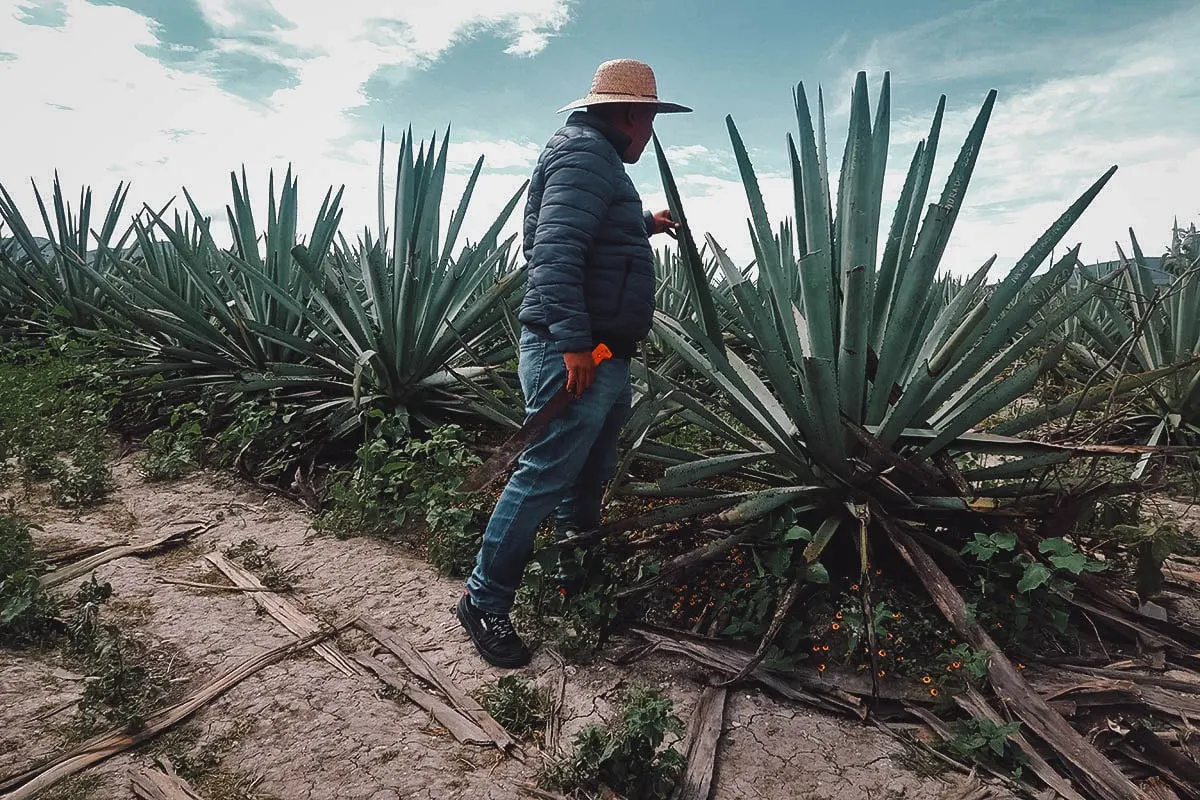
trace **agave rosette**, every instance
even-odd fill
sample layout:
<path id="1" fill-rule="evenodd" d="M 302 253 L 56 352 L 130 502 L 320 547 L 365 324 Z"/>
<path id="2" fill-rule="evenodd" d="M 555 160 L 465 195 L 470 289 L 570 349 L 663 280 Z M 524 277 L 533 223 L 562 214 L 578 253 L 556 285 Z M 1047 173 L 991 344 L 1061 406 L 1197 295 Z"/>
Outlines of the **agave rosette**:
<path id="1" fill-rule="evenodd" d="M 729 443 L 726 453 L 687 459 L 668 468 L 658 487 L 663 493 L 690 492 L 716 476 L 737 476 L 762 487 L 726 493 L 723 523 L 744 524 L 786 507 L 807 513 L 821 532 L 806 555 L 814 561 L 838 529 L 865 533 L 864 520 L 872 515 L 916 521 L 944 521 L 948 513 L 1036 514 L 1054 498 L 1018 490 L 1037 471 L 1071 456 L 1071 449 L 986 432 L 988 420 L 1026 395 L 1062 354 L 1061 344 L 1029 363 L 1023 361 L 1101 290 L 1101 283 L 1069 296 L 1063 291 L 1077 261 L 1076 247 L 1035 278 L 1034 274 L 1115 171 L 1115 166 L 1087 189 L 994 286 L 984 285 L 993 257 L 958 287 L 937 273 L 978 156 L 996 95 L 989 93 L 937 200 L 925 207 L 946 101 L 940 103 L 928 136 L 917 146 L 879 256 L 883 184 L 889 132 L 890 90 L 885 76 L 873 122 L 864 73 L 859 75 L 852 97 L 850 123 L 836 207 L 831 200 L 822 110 L 815 126 L 802 83 L 794 96 L 800 137 L 788 140 L 796 202 L 794 243 L 771 226 L 749 155 L 731 118 L 727 124 L 750 207 L 758 280 L 749 280 L 711 236 L 707 239 L 733 295 L 732 322 L 750 335 L 729 347 L 695 242 L 683 235 L 680 247 L 700 314 L 692 318 L 656 317 L 656 334 L 712 385 L 690 404 L 711 430 Z M 683 219 L 682 203 L 660 148 L 660 163 L 671 211 Z M 967 453 L 980 457 L 973 467 L 954 458 Z M 738 425 L 713 410 L 723 407 Z"/>

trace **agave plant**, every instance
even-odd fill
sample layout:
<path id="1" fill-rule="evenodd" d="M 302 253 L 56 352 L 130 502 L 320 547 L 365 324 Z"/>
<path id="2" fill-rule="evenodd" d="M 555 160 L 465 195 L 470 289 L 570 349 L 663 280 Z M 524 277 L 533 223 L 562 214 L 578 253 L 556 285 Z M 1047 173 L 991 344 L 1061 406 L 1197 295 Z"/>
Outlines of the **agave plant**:
<path id="1" fill-rule="evenodd" d="M 723 453 L 698 457 L 667 468 L 657 487 L 662 493 L 694 497 L 669 507 L 679 518 L 724 505 L 708 522 L 753 531 L 757 520 L 796 522 L 803 555 L 775 615 L 787 614 L 799 583 L 825 575 L 817 563 L 836 541 L 841 552 L 856 553 L 858 583 L 870 587 L 869 561 L 897 552 L 919 573 L 943 613 L 978 649 L 995 651 L 995 643 L 969 621 L 954 586 L 916 540 L 954 546 L 974 531 L 1003 528 L 1020 518 L 1024 530 L 1036 531 L 1071 491 L 1037 482 L 1048 467 L 1078 454 L 1126 453 L 1120 448 L 1056 446 L 987 432 L 997 414 L 1020 401 L 1060 358 L 1065 345 L 1045 346 L 1053 333 L 1103 289 L 1099 283 L 1070 296 L 1063 291 L 1078 260 L 1074 247 L 1037 277 L 1035 273 L 1111 177 L 1115 166 L 1084 191 L 994 286 L 984 285 L 993 256 L 947 298 L 937 287 L 940 262 L 967 190 L 996 96 L 988 93 L 937 201 L 926 205 L 945 101 L 940 101 L 930 132 L 913 154 L 890 227 L 881 228 L 882 191 L 888 150 L 890 94 L 886 76 L 872 117 L 865 74 L 859 74 L 851 99 L 850 125 L 835 203 L 830 191 L 823 111 L 815 128 L 803 84 L 795 92 L 799 140 L 788 139 L 795 199 L 794 240 L 785 235 L 790 226 L 772 227 L 747 150 L 731 118 L 726 121 L 749 203 L 758 281 L 749 280 L 712 236 L 706 238 L 736 302 L 735 321 L 750 334 L 737 348 L 729 345 L 695 242 L 685 228 L 680 241 L 700 319 L 657 317 L 655 332 L 712 385 L 691 406 L 727 444 Z M 1028 690 L 1007 660 L 992 659 L 989 674 L 1006 695 L 1019 694 L 1018 715 L 1071 761 L 1088 769 L 1096 796 L 1136 797 L 1137 789 Z M 687 220 L 657 140 L 668 203 L 676 219 Z M 737 478 L 720 491 L 697 497 L 715 478 Z M 760 659 L 778 626 L 773 624 L 758 649 Z M 713 409 L 725 409 L 736 426 Z M 697 389 L 679 385 L 680 396 Z"/>
<path id="2" fill-rule="evenodd" d="M 462 392 L 446 392 L 514 355 L 503 334 L 503 324 L 511 313 L 511 299 L 525 277 L 510 254 L 515 235 L 501 243 L 498 238 L 526 187 L 521 185 L 479 241 L 454 251 L 484 159 L 479 157 L 442 240 L 439 219 L 445 183 L 449 137 L 416 147 L 410 131 L 401 141 L 394 205 L 390 216 L 384 204 L 383 147 L 381 143 L 377 237 L 366 231 L 353 248 L 343 242 L 325 258 L 300 245 L 292 251 L 313 286 L 313 297 L 322 314 L 312 342 L 313 354 L 332 367 L 343 386 L 342 397 L 330 403 L 350 408 L 379 404 L 411 410 L 422 408 L 444 413 L 466 410 L 507 421 L 511 413 L 500 403 L 478 399 L 463 403 Z M 300 348 L 298 340 L 281 340 Z M 287 296 L 275 291 L 282 303 Z"/>
<path id="3" fill-rule="evenodd" d="M 870 493 L 884 509 L 917 519 L 928 509 L 969 508 L 944 457 L 964 451 L 1045 452 L 1045 445 L 990 438 L 977 432 L 990 417 L 1024 395 L 1061 354 L 1061 347 L 1029 366 L 1018 362 L 1101 290 L 1097 284 L 1065 300 L 1063 290 L 1077 259 L 1075 248 L 1037 279 L 1030 278 L 1111 176 L 1112 169 L 1087 190 L 993 288 L 983 284 L 995 258 L 989 260 L 946 301 L 934 290 L 940 261 L 978 155 L 996 94 L 989 94 L 949 176 L 941 198 L 922 215 L 940 132 L 944 97 L 927 138 L 917 145 L 881 255 L 877 256 L 884 163 L 887 155 L 889 85 L 886 77 L 872 125 L 865 75 L 858 75 L 836 210 L 829 196 L 823 115 L 816 134 L 802 83 L 795 96 L 800 133 L 799 146 L 788 137 L 795 184 L 797 259 L 789 256 L 794 246 L 773 232 L 746 149 L 731 118 L 728 126 L 751 208 L 753 240 L 761 277 L 748 281 L 713 237 L 708 239 L 736 299 L 737 321 L 752 334 L 746 342 L 756 368 L 726 343 L 694 243 L 685 235 L 683 245 L 704 323 L 659 315 L 655 331 L 698 371 L 710 377 L 726 407 L 753 436 L 732 439 L 736 452 L 682 464 L 668 470 L 662 488 L 671 489 L 757 464 L 772 471 L 780 483 L 745 498 L 725 515 L 728 521 L 746 521 L 803 498 L 825 497 L 834 519 L 826 528 L 857 529 L 857 523 L 842 507 L 847 486 Z M 881 468 L 901 455 L 926 481 L 903 492 Z M 683 214 L 664 159 L 667 193 L 673 212 Z M 710 417 L 712 429 L 728 430 Z"/>
<path id="4" fill-rule="evenodd" d="M 215 243 L 210 224 L 189 192 L 183 191 L 191 215 L 175 214 L 173 224 L 151 209 L 133 223 L 137 244 L 126 252 L 101 247 L 100 265 L 83 267 L 126 323 L 106 335 L 139 361 L 134 371 L 170 376 L 159 388 L 168 390 L 202 385 L 220 390 L 285 388 L 295 391 L 329 390 L 329 370 L 310 359 L 310 353 L 279 341 L 308 341 L 315 309 L 305 274 L 296 266 L 290 251 L 297 241 L 298 186 L 289 169 L 276 200 L 274 174 L 270 175 L 264 251 L 260 251 L 246 178 L 230 174 L 235 198 L 228 212 L 234 247 L 226 252 Z M 328 191 L 317 215 L 309 240 L 310 246 L 322 253 L 328 250 L 340 218 L 340 193 Z"/>
<path id="5" fill-rule="evenodd" d="M 1079 412 L 1118 403 L 1125 407 L 1118 420 L 1126 438 L 1152 445 L 1171 443 L 1186 444 L 1200 442 L 1200 300 L 1200 263 L 1178 271 L 1169 285 L 1156 285 L 1136 237 L 1130 230 L 1133 258 L 1129 259 L 1118 245 L 1121 269 L 1109 289 L 1096 295 L 1064 329 L 1068 345 L 1061 373 L 1076 390 L 1053 405 L 1031 411 L 998 427 L 1005 432 L 1072 416 Z M 1094 282 L 1098 277 L 1081 274 L 1081 287 Z M 1134 475 L 1140 475 L 1147 463 L 1143 460 Z"/>
<path id="6" fill-rule="evenodd" d="M 96 264 L 98 252 L 105 249 L 121 250 L 132 231 L 128 229 L 114 242 L 129 186 L 121 183 L 115 191 L 97 230 L 93 227 L 92 190 L 86 186 L 81 190 L 77 212 L 66 199 L 56 173 L 51 196 L 53 219 L 35 183 L 33 189 L 45 232 L 45 238 L 36 237 L 10 193 L 0 184 L 0 220 L 13 232 L 10 238 L 0 237 L 0 296 L 5 297 L 12 316 L 19 309 L 23 324 L 44 331 L 49 327 L 60 326 L 94 330 L 108 320 L 104 292 L 84 267 Z"/>

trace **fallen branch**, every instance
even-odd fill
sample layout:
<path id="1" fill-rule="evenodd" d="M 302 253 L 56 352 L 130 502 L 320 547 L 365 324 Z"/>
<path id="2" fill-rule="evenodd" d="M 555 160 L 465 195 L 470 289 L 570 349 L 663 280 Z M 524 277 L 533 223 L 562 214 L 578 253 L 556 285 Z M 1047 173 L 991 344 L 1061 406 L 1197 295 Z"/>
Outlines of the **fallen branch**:
<path id="1" fill-rule="evenodd" d="M 255 590 L 250 596 L 255 602 L 289 631 L 299 637 L 310 635 L 320 629 L 320 624 L 288 600 L 267 589 L 254 575 L 233 563 L 219 553 L 208 553 L 204 557 L 231 580 L 237 586 Z M 362 669 L 333 644 L 323 644 L 313 648 L 322 658 L 347 676 L 364 676 Z"/>
<path id="2" fill-rule="evenodd" d="M 1083 800 L 1082 796 L 1074 790 L 1069 781 L 1059 775 L 1024 736 L 1018 732 L 1009 736 L 1009 740 L 1025 755 L 1033 772 L 1048 786 L 1056 791 L 1060 796 L 1069 800 Z M 982 695 L 972 687 L 968 687 L 965 693 L 954 698 L 958 705 L 977 719 L 985 719 L 1000 727 L 1008 722 L 996 712 Z"/>
<path id="3" fill-rule="evenodd" d="M 47 564 L 57 566 L 88 557 L 112 548 L 129 545 L 129 541 L 123 539 L 116 542 L 76 545 L 45 552 L 42 560 Z"/>
<path id="4" fill-rule="evenodd" d="M 411 685 L 410 681 L 405 681 L 397 672 L 373 657 L 361 653 L 355 655 L 356 661 L 370 670 L 385 683 L 402 693 L 418 706 L 432 714 L 436 720 L 454 736 L 457 741 L 464 744 L 491 745 L 492 740 L 473 720 L 452 708 L 440 699 Z"/>
<path id="5" fill-rule="evenodd" d="M 163 771 L 148 769 L 136 771 L 131 774 L 131 788 L 134 796 L 142 800 L 204 800 L 186 781 L 177 775 L 169 762 L 160 761 Z"/>
<path id="6" fill-rule="evenodd" d="M 726 645 L 702 640 L 673 632 L 669 635 L 652 629 L 635 627 L 630 630 L 652 644 L 653 648 L 686 656 L 702 665 L 726 674 L 736 674 L 741 671 L 751 658 L 749 654 Z M 807 684 L 802 688 L 759 665 L 747 675 L 782 696 L 805 703 L 824 710 L 839 713 L 849 712 L 861 719 L 866 718 L 866 708 L 858 697 L 830 685 L 820 685 L 815 682 Z M 808 688 L 818 693 L 809 693 Z"/>
<path id="7" fill-rule="evenodd" d="M 263 586 L 252 586 L 222 585 L 159 577 L 158 582 L 166 584 L 212 590 L 239 592 L 282 592 L 291 591 L 290 588 L 273 589 Z"/>
<path id="8" fill-rule="evenodd" d="M 687 762 L 686 770 L 672 800 L 708 800 L 711 791 L 719 739 L 723 729 L 727 691 L 724 687 L 704 687 L 689 723 L 685 751 Z"/>
<path id="9" fill-rule="evenodd" d="M 0 800 L 29 800 L 65 778 L 154 737 L 189 717 L 202 707 L 255 673 L 296 653 L 307 649 L 352 625 L 355 620 L 349 620 L 243 661 L 201 689 L 188 699 L 154 713 L 146 719 L 143 727 L 135 733 L 122 728 L 98 735 L 72 748 L 39 767 L 0 780 Z"/>
<path id="10" fill-rule="evenodd" d="M 212 524 L 195 525 L 147 543 L 136 545 L 132 544 L 120 545 L 108 548 L 88 557 L 46 573 L 41 577 L 40 582 L 43 589 L 50 589 L 91 572 L 98 567 L 115 560 L 130 556 L 144 556 L 187 543 L 195 536 L 208 530 Z"/>
<path id="11" fill-rule="evenodd" d="M 408 642 L 375 621 L 368 619 L 359 619 L 356 624 L 359 628 L 372 636 L 385 648 L 402 661 L 407 669 L 430 686 L 443 692 L 453 708 L 475 722 L 501 751 L 523 760 L 523 755 L 516 743 L 502 726 L 497 722 L 473 699 L 451 680 L 442 669 L 428 659 Z"/>
<path id="12" fill-rule="evenodd" d="M 567 682 L 566 665 L 560 654 L 555 649 L 549 649 L 549 654 L 555 661 L 559 669 L 558 686 L 551 699 L 551 706 L 546 717 L 544 743 L 546 751 L 553 756 L 558 756 L 561 750 L 562 726 L 562 715 L 565 705 L 565 699 Z"/>

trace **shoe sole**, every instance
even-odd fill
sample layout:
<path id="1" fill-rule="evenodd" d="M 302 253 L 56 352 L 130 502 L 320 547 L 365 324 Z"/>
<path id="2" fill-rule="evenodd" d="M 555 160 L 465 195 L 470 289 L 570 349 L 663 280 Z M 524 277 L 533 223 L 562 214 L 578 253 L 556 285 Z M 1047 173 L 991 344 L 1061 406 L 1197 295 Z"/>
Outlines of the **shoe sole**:
<path id="1" fill-rule="evenodd" d="M 529 664 L 531 659 L 507 659 L 497 658 L 486 653 L 480 645 L 476 637 L 474 627 L 462 608 L 465 596 L 456 606 L 456 615 L 460 623 L 467 633 L 479 655 L 488 663 L 495 667 L 512 669 L 524 667 Z"/>

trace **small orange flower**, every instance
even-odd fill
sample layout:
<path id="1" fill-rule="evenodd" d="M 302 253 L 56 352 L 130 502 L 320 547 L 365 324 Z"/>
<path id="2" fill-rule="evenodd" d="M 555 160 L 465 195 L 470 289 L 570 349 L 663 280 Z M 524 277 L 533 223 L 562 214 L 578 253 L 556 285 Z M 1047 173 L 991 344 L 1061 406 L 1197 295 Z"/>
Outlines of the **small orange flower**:
<path id="1" fill-rule="evenodd" d="M 879 657 L 886 657 L 886 651 L 883 649 L 878 649 L 877 653 Z"/>
<path id="2" fill-rule="evenodd" d="M 857 591 L 859 590 L 859 586 L 858 584 L 854 584 L 850 587 L 852 591 Z"/>
<path id="3" fill-rule="evenodd" d="M 959 669 L 961 666 L 961 662 L 959 661 L 954 661 L 951 666 L 955 669 Z"/>
<path id="4" fill-rule="evenodd" d="M 902 617 L 902 613 L 896 612 L 892 614 L 892 618 L 895 619 L 899 619 Z"/>
<path id="5" fill-rule="evenodd" d="M 1023 670 L 1027 667 L 1023 664 L 1018 663 L 1017 666 L 1018 670 Z"/>
<path id="6" fill-rule="evenodd" d="M 823 673 L 826 669 L 826 665 L 822 663 L 818 665 L 818 671 Z"/>
<path id="7" fill-rule="evenodd" d="M 892 640 L 894 637 L 894 635 L 890 632 L 887 633 L 887 638 L 888 640 Z"/>
<path id="8" fill-rule="evenodd" d="M 902 656 L 897 656 L 896 659 L 898 662 L 902 662 L 904 661 L 904 657 Z"/>
<path id="9" fill-rule="evenodd" d="M 876 569 L 874 574 L 878 576 L 882 574 L 882 570 L 880 569 Z"/>
<path id="10" fill-rule="evenodd" d="M 938 690 L 935 686 L 929 690 L 930 695 L 935 697 L 938 696 Z"/>
<path id="11" fill-rule="evenodd" d="M 1010 594 L 1009 598 L 1010 600 L 1014 600 L 1015 598 L 1015 594 Z"/>
<path id="12" fill-rule="evenodd" d="M 832 624 L 832 630 L 837 631 L 840 629 L 840 624 L 836 622 Z"/>
<path id="13" fill-rule="evenodd" d="M 932 682 L 932 678 L 930 676 L 926 675 L 921 678 L 922 682 L 923 683 L 927 685 L 931 683 Z"/>
<path id="14" fill-rule="evenodd" d="M 822 649 L 823 652 L 827 652 L 831 649 L 829 645 L 823 645 L 821 649 Z"/>
<path id="15" fill-rule="evenodd" d="M 953 668 L 952 667 L 948 665 L 946 668 L 947 673 L 948 672 L 952 672 L 953 670 Z"/>
<path id="16" fill-rule="evenodd" d="M 877 674 L 878 678 L 882 678 L 886 675 L 886 671 L 882 670 L 880 670 Z"/>
<path id="17" fill-rule="evenodd" d="M 835 613 L 835 618 L 839 620 L 843 618 L 843 615 L 841 611 L 839 611 Z"/>
<path id="18" fill-rule="evenodd" d="M 950 639 L 949 642 L 950 645 L 953 646 L 957 643 L 955 639 Z"/>
<path id="19" fill-rule="evenodd" d="M 813 652 L 819 652 L 821 648 L 820 649 L 820 645 L 813 645 L 811 649 L 812 649 Z"/>

